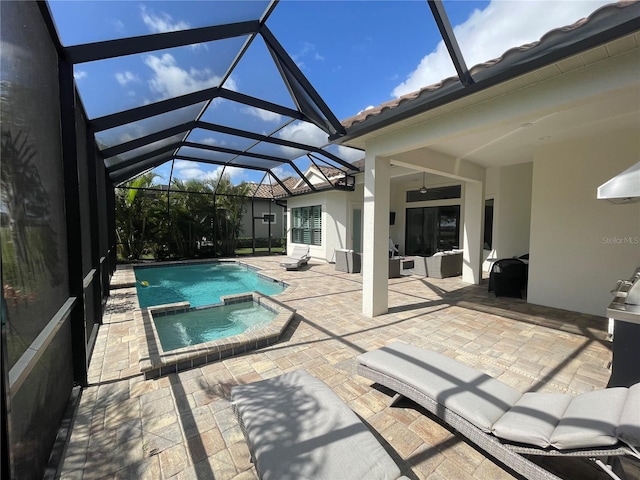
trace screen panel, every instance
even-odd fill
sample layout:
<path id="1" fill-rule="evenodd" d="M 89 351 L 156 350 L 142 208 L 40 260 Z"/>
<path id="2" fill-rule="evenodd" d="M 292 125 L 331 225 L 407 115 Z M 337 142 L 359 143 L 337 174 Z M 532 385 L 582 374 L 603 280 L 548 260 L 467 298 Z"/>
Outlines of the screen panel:
<path id="1" fill-rule="evenodd" d="M 0 28 L 2 32 L 2 94 L 0 127 L 2 140 L 2 161 L 0 165 L 2 221 L 0 225 L 2 264 L 2 345 L 7 361 L 2 364 L 6 376 L 12 366 L 24 372 L 17 362 L 69 298 L 69 288 L 63 166 L 61 154 L 58 56 L 37 4 L 33 2 L 0 2 Z M 9 453 L 12 478 L 42 478 L 73 383 L 70 325 L 66 320 L 46 347 L 36 347 L 41 356 L 20 384 L 12 385 L 8 418 Z"/>

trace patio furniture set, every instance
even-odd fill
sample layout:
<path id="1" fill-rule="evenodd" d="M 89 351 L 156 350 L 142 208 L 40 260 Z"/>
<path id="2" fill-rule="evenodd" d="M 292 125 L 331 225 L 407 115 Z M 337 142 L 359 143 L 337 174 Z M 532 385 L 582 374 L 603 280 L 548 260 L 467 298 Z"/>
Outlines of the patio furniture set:
<path id="1" fill-rule="evenodd" d="M 462 269 L 463 252 L 460 249 L 446 252 L 440 252 L 428 257 L 419 256 L 405 257 L 393 255 L 389 259 L 389 278 L 400 278 L 402 270 L 411 269 L 413 274 L 429 277 L 440 278 L 446 278 L 461 275 Z M 361 254 L 352 250 L 343 249 L 335 250 L 335 270 L 348 273 L 361 273 L 362 261 Z"/>

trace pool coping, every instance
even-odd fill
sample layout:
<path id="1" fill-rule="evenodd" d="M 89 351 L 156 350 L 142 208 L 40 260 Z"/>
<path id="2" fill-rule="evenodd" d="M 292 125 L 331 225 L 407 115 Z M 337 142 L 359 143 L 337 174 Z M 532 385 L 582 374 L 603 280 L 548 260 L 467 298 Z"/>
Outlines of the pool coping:
<path id="1" fill-rule="evenodd" d="M 268 346 L 278 341 L 295 315 L 296 310 L 271 297 L 255 292 L 226 296 L 222 297 L 223 302 L 217 306 L 251 301 L 276 313 L 276 317 L 264 326 L 236 335 L 165 352 L 162 348 L 153 319 L 153 313 L 168 315 L 193 310 L 188 302 L 181 302 L 138 309 L 133 313 L 138 343 L 139 365 L 145 379 L 154 379 L 171 373 L 175 373 L 225 359 L 229 357 Z"/>
<path id="2" fill-rule="evenodd" d="M 133 280 L 121 282 L 117 284 L 112 284 L 110 288 L 113 290 L 126 288 L 137 287 L 137 281 L 135 274 L 135 269 L 143 269 L 160 268 L 170 266 L 175 266 L 192 265 L 212 263 L 233 264 L 239 265 L 255 271 L 257 275 L 266 279 L 272 282 L 278 283 L 287 289 L 290 285 L 283 281 L 275 279 L 267 275 L 260 273 L 261 268 L 252 265 L 237 259 L 223 258 L 204 258 L 202 259 L 192 259 L 174 260 L 150 263 L 130 264 L 126 264 L 130 268 L 133 274 Z"/>

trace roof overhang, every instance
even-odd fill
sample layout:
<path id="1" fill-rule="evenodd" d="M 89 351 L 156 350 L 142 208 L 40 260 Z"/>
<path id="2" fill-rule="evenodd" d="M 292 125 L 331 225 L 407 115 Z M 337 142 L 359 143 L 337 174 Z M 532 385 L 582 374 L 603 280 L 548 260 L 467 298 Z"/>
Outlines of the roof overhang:
<path id="1" fill-rule="evenodd" d="M 474 102 L 482 102 L 488 99 L 486 92 L 494 89 L 488 94 L 497 96 L 506 94 L 505 88 L 492 88 L 505 85 L 514 91 L 522 87 L 521 83 L 509 81 L 534 73 L 541 69 L 561 62 L 588 50 L 605 45 L 638 32 L 640 23 L 640 2 L 619 2 L 601 7 L 587 18 L 567 28 L 553 30 L 542 37 L 539 42 L 508 50 L 501 58 L 475 66 L 470 71 L 473 81 L 465 85 L 456 77 L 451 77 L 440 82 L 363 112 L 344 121 L 347 132 L 344 136 L 332 138 L 334 143 L 364 149 L 372 134 L 376 136 L 397 126 L 422 122 L 430 117 L 444 113 L 451 109 Z M 629 42 L 628 48 L 637 47 L 637 43 Z M 562 69 L 557 69 L 558 75 L 562 73 Z"/>

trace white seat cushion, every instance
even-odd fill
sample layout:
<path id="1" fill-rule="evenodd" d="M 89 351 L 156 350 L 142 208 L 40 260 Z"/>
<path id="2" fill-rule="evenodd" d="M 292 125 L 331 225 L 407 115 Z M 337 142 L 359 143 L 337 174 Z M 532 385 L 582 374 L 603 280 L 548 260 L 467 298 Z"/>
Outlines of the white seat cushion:
<path id="1" fill-rule="evenodd" d="M 492 431 L 497 437 L 515 442 L 533 445 L 543 448 L 549 447 L 551 436 L 574 396 L 567 394 L 539 393 L 525 393 L 510 410 L 505 413 L 494 425 Z"/>
<path id="2" fill-rule="evenodd" d="M 400 469 L 369 430 L 352 410 L 324 383 L 300 369 L 270 379 L 233 387 L 231 394 L 235 409 L 241 421 L 261 479 L 268 480 L 297 480 L 301 479 L 334 480 L 343 478 L 364 479 L 396 479 L 400 477 Z"/>
<path id="3" fill-rule="evenodd" d="M 619 423 L 616 433 L 619 438 L 628 444 L 636 447 L 640 447 L 640 382 L 629 388 L 625 404 L 620 416 Z"/>
<path id="4" fill-rule="evenodd" d="M 491 428 L 497 420 L 517 402 L 522 393 L 474 368 L 438 353 L 402 343 L 397 342 L 359 356 L 358 361 L 362 364 L 411 385 L 472 423 L 487 433 L 491 432 Z"/>
<path id="5" fill-rule="evenodd" d="M 595 391 L 581 394 L 573 398 L 558 425 L 551 436 L 551 445 L 560 450 L 598 447 L 615 445 L 618 441 L 616 432 L 629 389 L 622 387 L 618 387 Z"/>

